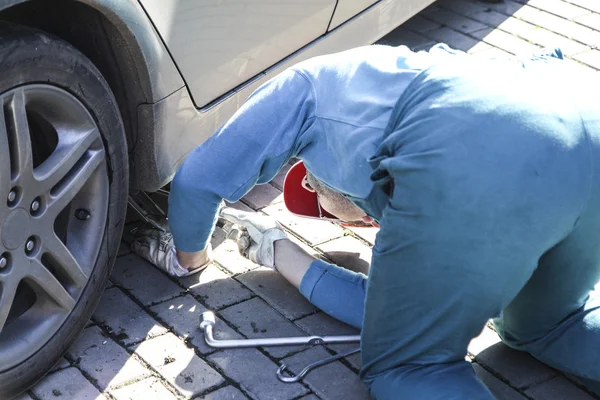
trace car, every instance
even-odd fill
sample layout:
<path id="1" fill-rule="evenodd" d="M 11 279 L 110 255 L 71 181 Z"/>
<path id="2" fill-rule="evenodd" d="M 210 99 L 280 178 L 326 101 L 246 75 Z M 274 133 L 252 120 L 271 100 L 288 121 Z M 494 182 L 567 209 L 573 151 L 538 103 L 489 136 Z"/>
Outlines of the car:
<path id="1" fill-rule="evenodd" d="M 89 320 L 101 296 L 119 248 L 130 194 L 158 191 L 170 182 L 178 166 L 192 149 L 207 139 L 234 113 L 260 84 L 301 60 L 373 43 L 428 5 L 434 0 L 229 0 L 0 0 L 0 199 L 0 325 L 0 399 L 12 398 L 30 387 L 56 364 Z"/>

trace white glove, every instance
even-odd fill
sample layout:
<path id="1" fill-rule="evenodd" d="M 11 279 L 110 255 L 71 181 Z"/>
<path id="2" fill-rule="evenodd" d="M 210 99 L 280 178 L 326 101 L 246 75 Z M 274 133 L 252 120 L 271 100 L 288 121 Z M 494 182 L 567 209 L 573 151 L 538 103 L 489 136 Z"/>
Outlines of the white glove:
<path id="1" fill-rule="evenodd" d="M 207 259 L 205 263 L 193 269 L 189 270 L 179 264 L 172 236 L 168 229 L 164 232 L 148 225 L 140 228 L 132 232 L 135 238 L 131 245 L 132 251 L 160 269 L 175 277 L 184 277 L 199 272 L 205 268 L 210 261 L 210 246 L 207 250 Z M 168 227 L 167 222 L 159 224 L 164 227 Z"/>
<path id="2" fill-rule="evenodd" d="M 240 226 L 240 231 L 235 239 L 236 239 L 241 253 L 255 263 L 261 265 L 275 269 L 274 260 L 274 241 L 288 238 L 283 228 L 274 218 L 254 213 L 240 211 L 231 207 L 226 207 L 221 210 L 221 217 L 235 225 Z"/>

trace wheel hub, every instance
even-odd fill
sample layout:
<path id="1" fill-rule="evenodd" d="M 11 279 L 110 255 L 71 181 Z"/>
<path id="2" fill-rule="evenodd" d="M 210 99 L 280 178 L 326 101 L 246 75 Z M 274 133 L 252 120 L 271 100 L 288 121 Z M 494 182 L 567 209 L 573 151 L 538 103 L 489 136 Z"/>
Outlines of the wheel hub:
<path id="1" fill-rule="evenodd" d="M 0 229 L 1 233 L 2 243 L 7 250 L 14 250 L 23 245 L 29 236 L 31 228 L 31 218 L 28 212 L 22 208 L 18 208 L 9 213 Z"/>
<path id="2" fill-rule="evenodd" d="M 75 308 L 92 275 L 101 247 L 107 220 L 109 185 L 104 146 L 96 122 L 84 105 L 71 94 L 54 86 L 33 84 L 20 87 L 0 95 L 0 152 L 0 198 L 5 204 L 0 203 L 0 371 L 14 367 L 33 355 L 56 334 Z M 80 220 L 74 216 L 74 209 L 95 210 L 88 219 Z"/>

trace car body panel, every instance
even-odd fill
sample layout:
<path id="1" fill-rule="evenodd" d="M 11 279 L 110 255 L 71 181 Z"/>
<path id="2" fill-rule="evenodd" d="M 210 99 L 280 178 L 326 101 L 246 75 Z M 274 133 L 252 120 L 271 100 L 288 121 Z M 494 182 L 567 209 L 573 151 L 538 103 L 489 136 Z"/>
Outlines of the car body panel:
<path id="1" fill-rule="evenodd" d="M 336 0 L 233 0 L 224 2 L 219 0 L 140 0 L 181 71 L 197 107 L 201 108 L 230 91 L 324 34 L 327 30 L 335 6 Z"/>
<path id="2" fill-rule="evenodd" d="M 214 134 L 235 112 L 246 100 L 251 93 L 264 82 L 286 69 L 301 61 L 320 55 L 333 53 L 359 46 L 373 43 L 433 2 L 433 0 L 385 0 L 379 2 L 327 34 L 308 45 L 288 58 L 258 75 L 251 81 L 237 88 L 226 97 L 206 110 L 196 110 L 188 90 L 181 89 L 159 103 L 140 106 L 139 111 L 140 130 L 154 130 L 154 135 L 139 143 L 135 155 L 134 161 L 138 166 L 138 179 L 135 184 L 136 188 L 151 191 L 159 188 L 171 180 L 177 168 L 191 150 Z"/>
<path id="3" fill-rule="evenodd" d="M 76 0 L 98 10 L 117 28 L 128 45 L 138 51 L 141 57 L 139 61 L 140 77 L 147 76 L 147 81 L 142 85 L 146 87 L 148 102 L 156 102 L 171 94 L 185 85 L 181 75 L 141 5 L 137 0 Z"/>
<path id="4" fill-rule="evenodd" d="M 135 57 L 139 83 L 144 93 L 146 102 L 156 102 L 171 94 L 185 85 L 181 75 L 152 24 L 138 0 L 73 0 L 91 7 L 101 13 L 117 30 Z M 0 12 L 17 5 L 30 2 L 32 0 L 0 0 Z"/>
<path id="5" fill-rule="evenodd" d="M 329 26 L 329 30 L 333 30 L 343 23 L 347 21 L 364 10 L 377 2 L 379 0 L 338 0 L 334 15 Z"/>

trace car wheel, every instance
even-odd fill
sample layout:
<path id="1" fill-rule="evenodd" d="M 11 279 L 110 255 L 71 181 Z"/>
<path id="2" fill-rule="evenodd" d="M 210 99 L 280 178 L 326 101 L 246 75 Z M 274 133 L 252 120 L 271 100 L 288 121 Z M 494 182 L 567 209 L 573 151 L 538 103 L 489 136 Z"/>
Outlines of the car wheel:
<path id="1" fill-rule="evenodd" d="M 108 85 L 91 61 L 69 44 L 42 32 L 2 23 L 0 27 L 0 158 L 0 399 L 10 398 L 27 389 L 52 368 L 86 325 L 104 289 L 119 246 L 126 210 L 128 186 L 127 150 L 123 126 L 117 104 Z"/>

